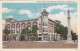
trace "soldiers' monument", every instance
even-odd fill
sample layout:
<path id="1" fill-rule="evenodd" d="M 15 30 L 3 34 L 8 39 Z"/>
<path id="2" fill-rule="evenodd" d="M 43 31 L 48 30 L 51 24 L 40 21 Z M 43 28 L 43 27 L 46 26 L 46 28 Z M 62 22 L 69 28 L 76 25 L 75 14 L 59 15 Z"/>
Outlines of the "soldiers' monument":
<path id="1" fill-rule="evenodd" d="M 68 22 L 68 30 L 67 41 L 66 40 L 65 44 L 74 44 L 74 42 L 72 40 L 71 29 L 71 24 L 70 19 L 71 19 L 70 15 L 70 11 L 69 8 L 67 12 L 68 14 L 68 18 L 67 16 Z"/>

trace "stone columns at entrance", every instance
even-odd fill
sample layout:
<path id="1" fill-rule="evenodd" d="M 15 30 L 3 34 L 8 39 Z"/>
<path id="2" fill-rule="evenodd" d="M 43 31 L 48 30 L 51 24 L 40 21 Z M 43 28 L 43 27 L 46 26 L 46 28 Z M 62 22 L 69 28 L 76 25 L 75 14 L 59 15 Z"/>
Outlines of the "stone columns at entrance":
<path id="1" fill-rule="evenodd" d="M 70 19 L 71 19 L 70 15 L 70 11 L 69 8 L 67 12 L 68 14 L 68 18 L 67 16 L 68 22 L 68 32 L 66 44 L 74 44 L 74 42 L 72 40 L 71 29 L 71 24 Z"/>
<path id="2" fill-rule="evenodd" d="M 59 41 L 61 37 L 60 34 L 55 33 L 54 36 L 54 40 Z"/>
<path id="3" fill-rule="evenodd" d="M 17 35 L 16 37 L 16 41 L 19 41 L 20 37 L 20 35 Z"/>
<path id="4" fill-rule="evenodd" d="M 60 38 L 60 34 L 57 34 L 57 39 L 59 42 Z"/>
<path id="5" fill-rule="evenodd" d="M 51 34 L 48 35 L 50 35 L 49 38 L 50 43 L 52 41 L 51 36 Z"/>
<path id="6" fill-rule="evenodd" d="M 43 40 L 43 33 L 42 36 L 41 35 L 42 38 L 42 42 Z"/>
<path id="7" fill-rule="evenodd" d="M 54 36 L 54 40 L 57 40 L 57 33 L 55 33 Z"/>

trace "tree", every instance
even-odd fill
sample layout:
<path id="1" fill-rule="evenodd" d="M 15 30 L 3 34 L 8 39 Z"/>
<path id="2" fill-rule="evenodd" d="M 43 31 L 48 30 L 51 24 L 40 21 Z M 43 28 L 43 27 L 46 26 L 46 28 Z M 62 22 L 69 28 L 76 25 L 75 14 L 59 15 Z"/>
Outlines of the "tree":
<path id="1" fill-rule="evenodd" d="M 55 21 L 55 25 L 54 32 L 58 34 L 61 34 L 61 40 L 62 38 L 66 40 L 67 38 L 68 31 L 68 27 L 63 26 L 60 21 L 56 20 Z M 77 33 L 75 33 L 72 31 L 71 30 L 72 38 L 74 41 L 79 38 L 76 38 L 79 36 L 75 34 Z"/>
<path id="2" fill-rule="evenodd" d="M 10 34 L 10 30 L 4 29 L 3 32 L 3 34 L 7 34 L 6 35 Z"/>
<path id="3" fill-rule="evenodd" d="M 78 35 L 72 31 L 71 30 L 72 40 L 76 41 L 74 40 L 78 40 Z"/>
<path id="4" fill-rule="evenodd" d="M 29 40 L 31 36 L 31 30 L 28 28 L 31 26 L 27 26 L 27 27 L 22 29 L 21 34 L 21 36 L 24 40 L 24 37 L 28 38 Z"/>
<path id="5" fill-rule="evenodd" d="M 55 19 L 55 23 L 54 32 L 58 34 L 61 34 L 61 39 L 64 38 L 62 39 L 67 39 L 66 34 L 67 36 L 68 28 L 63 26 L 60 21 L 56 20 Z"/>
<path id="6" fill-rule="evenodd" d="M 21 36 L 20 36 L 22 41 L 23 40 L 24 40 L 25 35 L 26 37 L 27 31 L 26 33 L 26 28 L 23 28 L 21 32 Z"/>
<path id="7" fill-rule="evenodd" d="M 57 20 L 55 20 L 55 24 L 54 31 L 55 33 L 60 34 L 61 32 L 60 33 L 61 23 L 60 25 L 61 22 Z"/>
<path id="8" fill-rule="evenodd" d="M 32 28 L 32 38 L 33 40 L 37 38 L 37 32 L 38 28 L 37 25 L 33 25 Z"/>
<path id="9" fill-rule="evenodd" d="M 10 41 L 10 39 L 9 35 L 11 31 L 6 29 L 3 30 L 3 34 L 5 34 L 8 38 L 9 43 Z"/>
<path id="10" fill-rule="evenodd" d="M 11 41 L 11 37 L 13 33 L 13 30 L 10 31 L 9 42 Z"/>
<path id="11" fill-rule="evenodd" d="M 32 35 L 36 37 L 37 36 L 37 32 L 38 28 L 37 25 L 33 25 L 32 28 Z"/>
<path id="12" fill-rule="evenodd" d="M 31 32 L 31 26 L 27 26 L 26 28 L 27 32 L 26 30 L 27 34 L 26 34 L 29 40 L 31 40 L 31 34 L 32 30 Z"/>
<path id="13" fill-rule="evenodd" d="M 63 27 L 63 34 L 62 35 L 63 39 L 67 40 L 68 28 L 69 27 Z"/>

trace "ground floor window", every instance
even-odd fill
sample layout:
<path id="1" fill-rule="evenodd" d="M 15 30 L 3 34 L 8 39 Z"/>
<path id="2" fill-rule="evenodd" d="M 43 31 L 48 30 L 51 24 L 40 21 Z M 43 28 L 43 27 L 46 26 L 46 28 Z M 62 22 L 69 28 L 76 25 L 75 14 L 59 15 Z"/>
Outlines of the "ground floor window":
<path id="1" fill-rule="evenodd" d="M 43 40 L 48 41 L 49 39 L 47 34 L 44 34 L 43 36 Z"/>
<path id="2" fill-rule="evenodd" d="M 41 34 L 38 35 L 41 36 Z"/>
<path id="3" fill-rule="evenodd" d="M 39 41 L 43 40 L 41 39 L 43 38 L 39 37 Z"/>

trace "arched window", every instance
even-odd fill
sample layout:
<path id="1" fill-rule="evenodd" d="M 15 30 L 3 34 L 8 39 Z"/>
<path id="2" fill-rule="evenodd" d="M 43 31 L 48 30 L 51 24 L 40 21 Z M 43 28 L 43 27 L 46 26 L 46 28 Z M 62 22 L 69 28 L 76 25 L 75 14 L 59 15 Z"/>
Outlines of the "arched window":
<path id="1" fill-rule="evenodd" d="M 7 24 L 6 27 L 7 30 L 10 30 L 10 24 Z"/>
<path id="2" fill-rule="evenodd" d="M 33 22 L 33 25 L 37 25 L 37 22 Z"/>
<path id="3" fill-rule="evenodd" d="M 20 33 L 20 24 L 18 22 L 16 25 L 16 32 L 19 33 Z"/>
<path id="4" fill-rule="evenodd" d="M 29 22 L 28 21 L 27 26 L 31 26 L 31 23 Z"/>
<path id="5" fill-rule="evenodd" d="M 25 28 L 25 23 L 22 23 L 21 25 L 21 29 Z"/>
<path id="6" fill-rule="evenodd" d="M 28 22 L 27 25 L 28 28 L 31 29 L 31 22 Z"/>
<path id="7" fill-rule="evenodd" d="M 11 27 L 12 32 L 13 31 L 14 34 L 15 32 L 15 24 L 12 24 Z"/>

